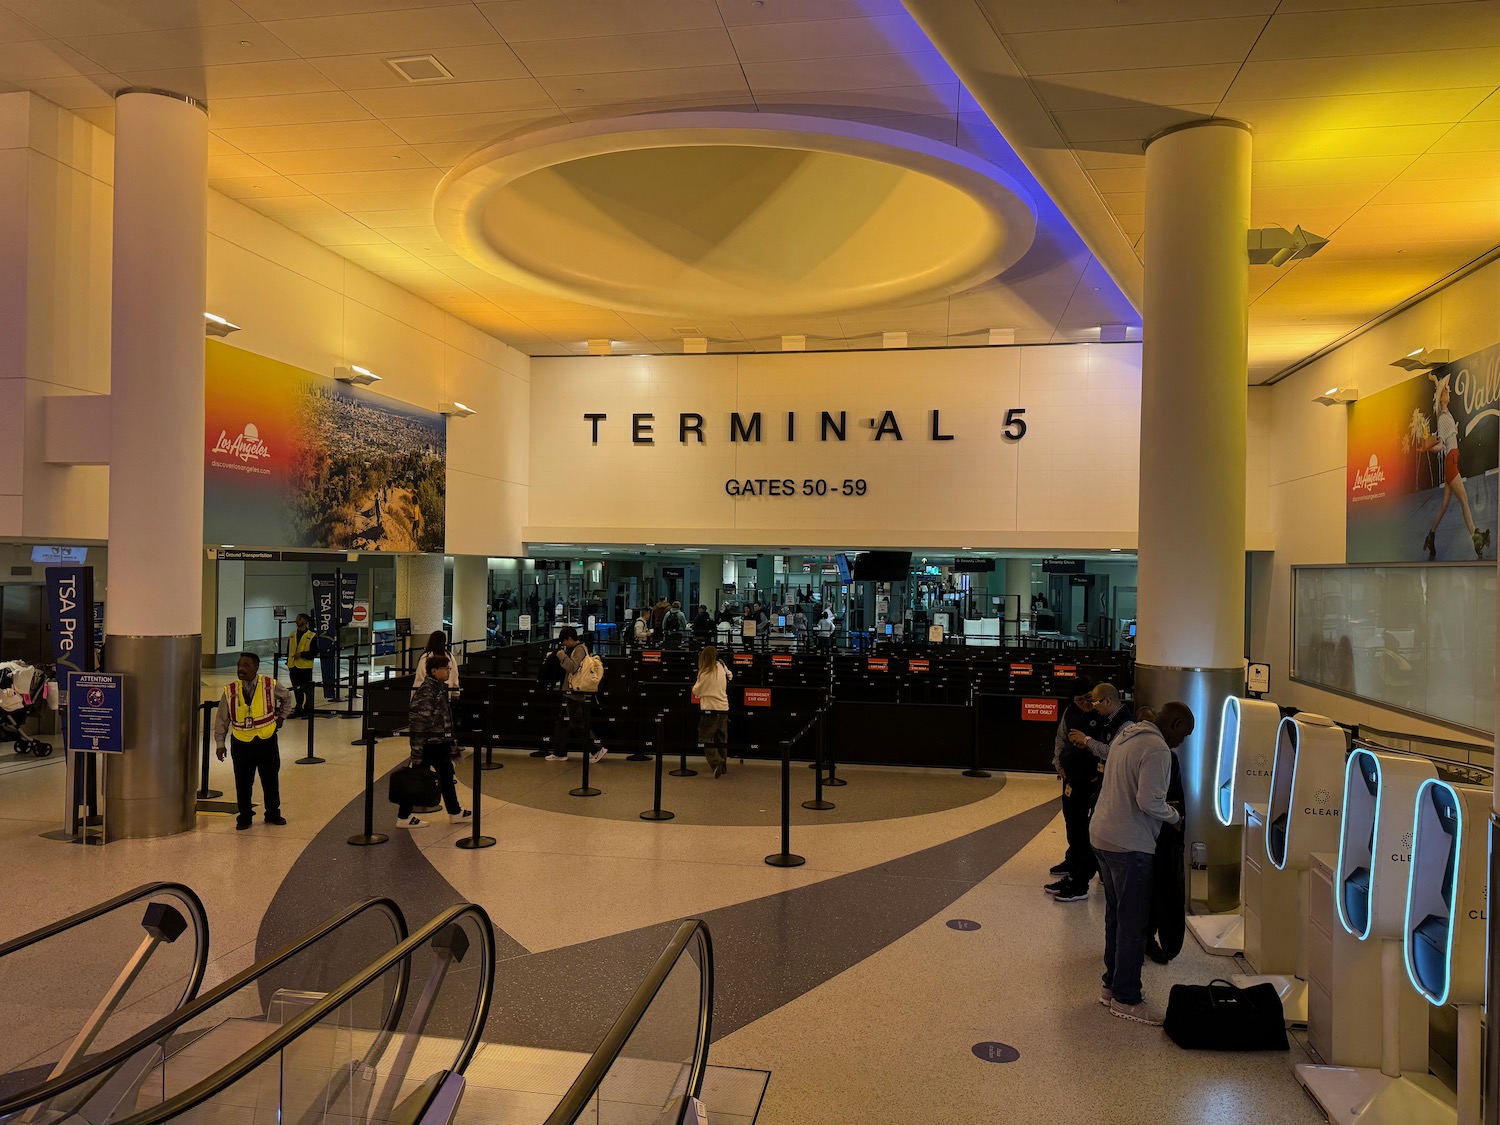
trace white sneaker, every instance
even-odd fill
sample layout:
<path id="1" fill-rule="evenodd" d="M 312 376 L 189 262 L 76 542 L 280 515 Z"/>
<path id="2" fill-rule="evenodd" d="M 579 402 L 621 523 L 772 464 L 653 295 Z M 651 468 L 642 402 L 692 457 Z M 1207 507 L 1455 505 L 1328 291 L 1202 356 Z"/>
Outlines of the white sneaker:
<path id="1" fill-rule="evenodd" d="M 1143 1000 L 1135 1005 L 1128 1005 L 1112 998 L 1109 1004 L 1110 1014 L 1116 1017 L 1152 1026 L 1161 1026 L 1164 1022 L 1164 1013 Z"/>
<path id="2" fill-rule="evenodd" d="M 605 758 L 609 752 L 606 748 L 601 747 L 598 751 L 591 755 L 591 761 L 593 764 L 597 764 Z"/>
<path id="3" fill-rule="evenodd" d="M 457 813 L 453 813 L 449 814 L 448 819 L 450 824 L 464 824 L 471 823 L 473 815 L 471 810 L 464 809 Z"/>
<path id="4" fill-rule="evenodd" d="M 423 820 L 415 815 L 405 818 L 397 818 L 396 827 L 403 829 L 414 829 L 428 826 L 428 822 Z"/>
<path id="5" fill-rule="evenodd" d="M 551 762 L 560 762 L 567 761 L 567 757 L 564 755 L 558 755 L 550 752 L 543 760 Z"/>

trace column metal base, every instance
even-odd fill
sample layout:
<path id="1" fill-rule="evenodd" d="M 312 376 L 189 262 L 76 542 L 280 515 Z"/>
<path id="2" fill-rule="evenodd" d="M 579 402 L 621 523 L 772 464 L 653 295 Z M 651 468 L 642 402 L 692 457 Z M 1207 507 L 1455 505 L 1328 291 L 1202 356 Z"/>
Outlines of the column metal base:
<path id="1" fill-rule="evenodd" d="M 765 863 L 772 866 L 785 868 L 805 865 L 805 857 L 792 853 L 776 853 L 765 858 Z"/>
<path id="2" fill-rule="evenodd" d="M 1445 1125 L 1458 1121 L 1454 1093 L 1431 1075 L 1415 1075 L 1392 1078 L 1373 1068 L 1353 1068 L 1297 1063 L 1294 1069 L 1297 1080 L 1323 1109 L 1331 1125 Z"/>
<path id="3" fill-rule="evenodd" d="M 467 850 L 481 849 L 493 846 L 497 843 L 496 838 L 483 835 L 477 837 L 471 836 L 464 837 L 456 842 L 456 847 Z"/>
<path id="4" fill-rule="evenodd" d="M 1304 1026 L 1308 1023 L 1308 986 L 1306 981 L 1293 976 L 1232 974 L 1228 979 L 1235 986 L 1242 989 L 1268 983 L 1276 987 L 1282 1002 L 1285 1023 L 1287 1027 Z"/>
<path id="5" fill-rule="evenodd" d="M 1186 809 L 1186 834 L 1184 842 L 1185 885 L 1192 888 L 1191 866 L 1195 843 L 1206 845 L 1206 910 L 1223 913 L 1239 906 L 1240 831 L 1220 825 L 1213 811 L 1213 787 L 1223 701 L 1227 696 L 1244 694 L 1244 668 L 1183 668 L 1142 665 L 1136 668 L 1135 695 L 1137 709 L 1146 704 L 1156 709 L 1173 700 L 1188 705 L 1195 718 L 1194 732 L 1178 750 Z"/>
<path id="6" fill-rule="evenodd" d="M 1237 911 L 1232 913 L 1189 916 L 1186 920 L 1187 927 L 1201 948 L 1208 954 L 1218 956 L 1234 956 L 1244 952 L 1244 916 Z"/>
<path id="7" fill-rule="evenodd" d="M 107 637 L 108 671 L 124 674 L 124 752 L 111 762 L 106 775 L 106 833 L 109 839 L 152 838 L 187 831 L 195 826 L 198 773 L 202 637 L 197 635 L 157 637 L 113 635 Z"/>

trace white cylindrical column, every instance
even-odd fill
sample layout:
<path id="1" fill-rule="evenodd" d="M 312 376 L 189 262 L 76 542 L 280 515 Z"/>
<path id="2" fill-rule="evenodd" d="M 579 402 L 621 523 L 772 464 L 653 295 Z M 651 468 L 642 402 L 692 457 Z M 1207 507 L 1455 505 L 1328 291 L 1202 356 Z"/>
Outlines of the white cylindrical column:
<path id="1" fill-rule="evenodd" d="M 488 559 L 483 556 L 453 556 L 453 641 L 456 645 L 466 641 L 477 642 L 471 648 L 477 651 L 487 646 L 487 628 L 489 601 L 489 578 Z"/>
<path id="2" fill-rule="evenodd" d="M 445 568 L 443 555 L 400 555 L 396 561 L 396 617 L 411 620 L 413 637 L 419 648 L 424 644 L 428 635 L 443 628 L 444 588 Z"/>
<path id="3" fill-rule="evenodd" d="M 124 90 L 116 98 L 112 284 L 109 632 L 106 649 L 108 670 L 125 673 L 125 754 L 107 769 L 106 830 L 110 837 L 157 836 L 185 830 L 195 823 L 194 781 L 202 640 L 203 480 L 207 171 L 207 121 L 204 107 L 191 99 L 162 91 Z"/>
<path id="4" fill-rule="evenodd" d="M 1246 238 L 1249 223 L 1251 138 L 1247 127 L 1235 122 L 1215 121 L 1174 129 L 1152 139 L 1146 146 L 1146 229 L 1139 511 L 1137 696 L 1155 707 L 1175 699 L 1191 706 L 1197 731 L 1179 751 L 1187 805 L 1187 857 L 1195 844 L 1207 845 L 1210 909 L 1238 902 L 1238 839 L 1211 815 L 1213 756 L 1224 698 L 1243 689 L 1248 266 Z"/>

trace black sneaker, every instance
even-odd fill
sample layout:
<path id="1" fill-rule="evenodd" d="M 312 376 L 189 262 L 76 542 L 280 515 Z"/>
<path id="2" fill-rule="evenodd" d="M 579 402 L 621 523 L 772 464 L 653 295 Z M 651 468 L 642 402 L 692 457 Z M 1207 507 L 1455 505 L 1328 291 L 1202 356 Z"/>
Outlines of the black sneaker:
<path id="1" fill-rule="evenodd" d="M 277 814 L 275 815 L 267 815 L 263 818 L 267 824 L 279 826 L 283 826 L 287 824 L 287 820 L 282 816 Z"/>
<path id="2" fill-rule="evenodd" d="M 251 824 L 251 820 L 237 820 L 236 825 L 236 830 L 246 830 L 250 828 Z"/>
<path id="3" fill-rule="evenodd" d="M 1082 901 L 1087 900 L 1089 893 L 1087 884 L 1078 885 L 1070 883 L 1055 894 L 1054 901 L 1061 903 Z"/>
<path id="4" fill-rule="evenodd" d="M 1047 885 L 1043 888 L 1046 893 L 1050 895 L 1056 895 L 1071 887 L 1071 880 L 1064 878 Z"/>
<path id="5" fill-rule="evenodd" d="M 1148 958 L 1155 963 L 1164 965 L 1169 963 L 1171 958 L 1166 955 L 1155 938 L 1148 939 L 1145 951 Z"/>
<path id="6" fill-rule="evenodd" d="M 1050 875 L 1063 876 L 1068 874 L 1070 869 L 1066 861 L 1053 865 L 1049 870 Z"/>

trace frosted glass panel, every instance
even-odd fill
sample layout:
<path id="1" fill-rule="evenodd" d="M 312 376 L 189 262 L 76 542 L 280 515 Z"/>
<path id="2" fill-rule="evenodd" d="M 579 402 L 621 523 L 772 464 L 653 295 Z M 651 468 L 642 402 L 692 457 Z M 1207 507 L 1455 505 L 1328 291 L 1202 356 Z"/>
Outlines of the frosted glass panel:
<path id="1" fill-rule="evenodd" d="M 1479 730 L 1493 731 L 1495 711 L 1495 565 L 1447 565 L 1433 566 L 1294 568 L 1293 679 Z"/>

